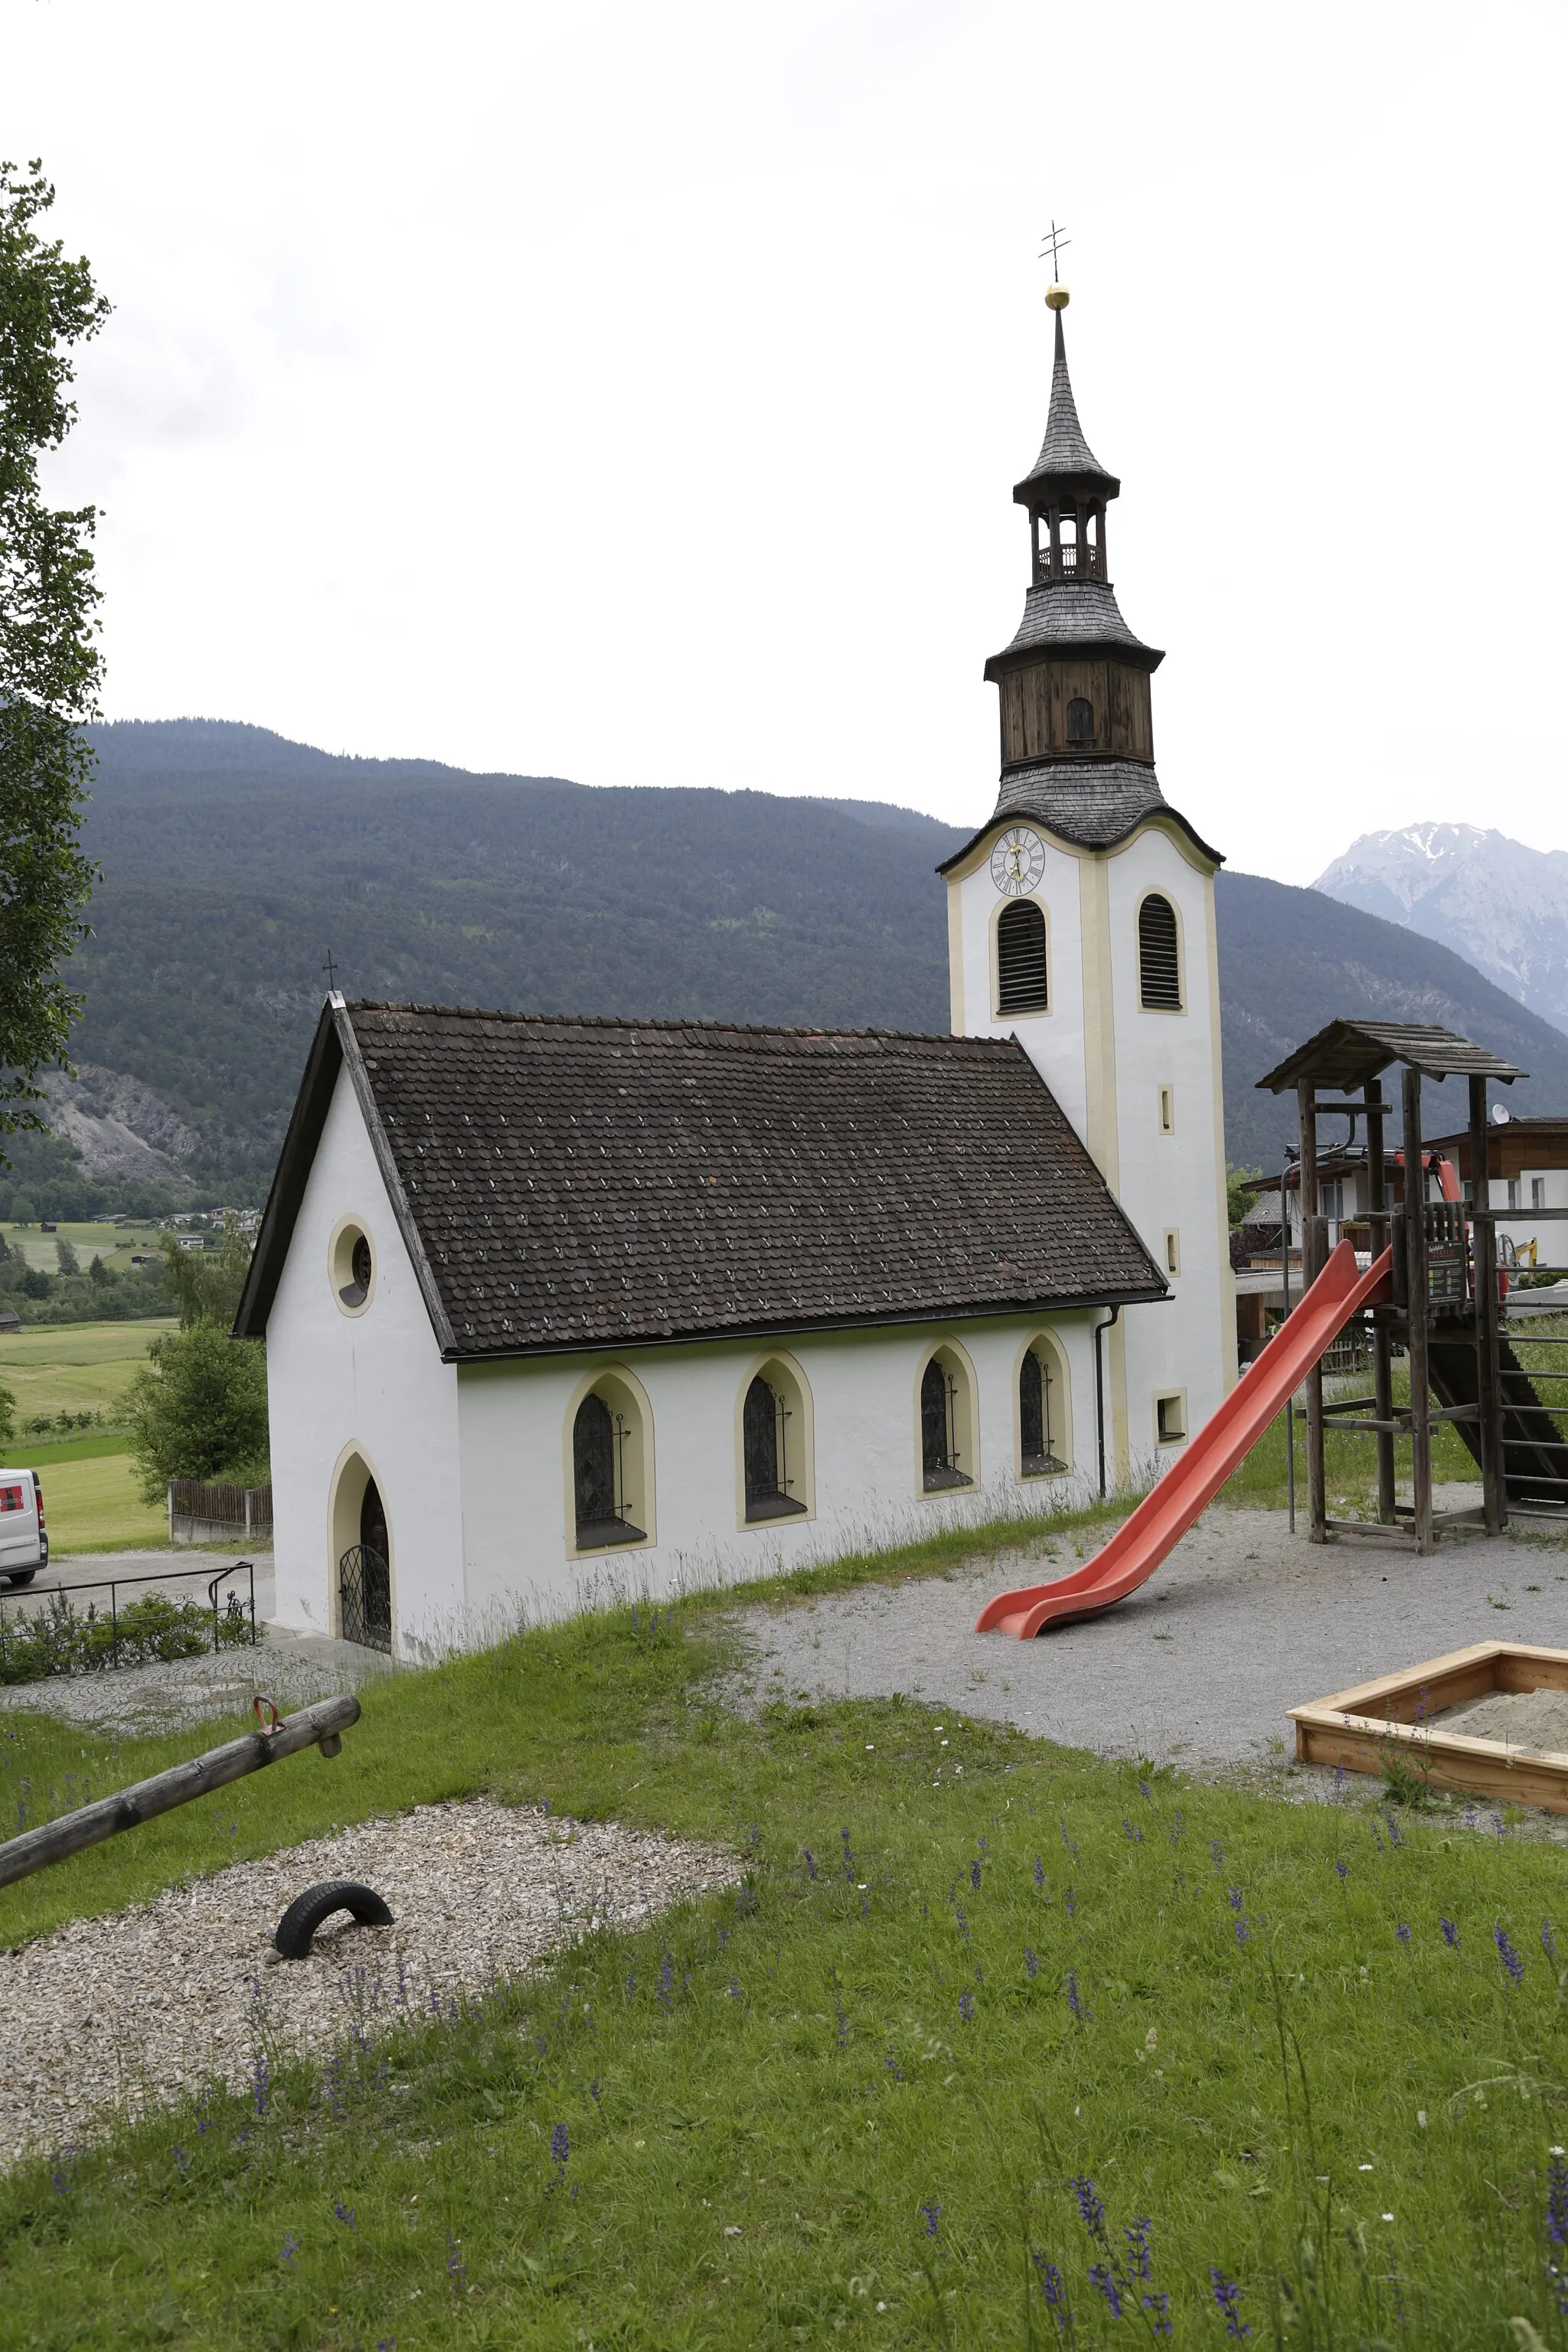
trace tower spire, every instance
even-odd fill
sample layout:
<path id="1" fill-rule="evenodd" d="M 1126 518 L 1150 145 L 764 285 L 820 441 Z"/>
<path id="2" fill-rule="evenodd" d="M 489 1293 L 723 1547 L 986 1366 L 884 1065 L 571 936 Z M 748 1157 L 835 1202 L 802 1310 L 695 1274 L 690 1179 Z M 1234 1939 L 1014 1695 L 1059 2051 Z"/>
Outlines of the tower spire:
<path id="1" fill-rule="evenodd" d="M 1063 313 L 1068 299 L 1067 288 L 1053 285 L 1046 297 L 1055 315 L 1053 374 L 1046 434 L 1034 468 L 1013 490 L 1016 502 L 1029 505 L 1033 489 L 1052 480 L 1097 487 L 1105 499 L 1120 494 L 1120 480 L 1107 472 L 1090 450 L 1079 422 L 1066 355 Z"/>

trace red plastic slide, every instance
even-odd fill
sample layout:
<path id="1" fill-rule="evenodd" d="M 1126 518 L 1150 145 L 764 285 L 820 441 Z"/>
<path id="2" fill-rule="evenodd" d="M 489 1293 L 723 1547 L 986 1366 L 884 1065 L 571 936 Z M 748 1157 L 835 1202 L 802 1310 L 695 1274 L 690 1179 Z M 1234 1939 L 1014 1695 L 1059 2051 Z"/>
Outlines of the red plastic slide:
<path id="1" fill-rule="evenodd" d="M 1166 1559 L 1354 1313 L 1392 1295 L 1392 1253 L 1386 1249 L 1365 1274 L 1358 1272 L 1352 1244 L 1342 1240 L 1307 1294 L 1202 1430 L 1101 1550 L 1066 1578 L 1000 1593 L 986 1605 L 975 1626 L 1028 1640 L 1054 1624 L 1099 1614 L 1141 1586 Z"/>

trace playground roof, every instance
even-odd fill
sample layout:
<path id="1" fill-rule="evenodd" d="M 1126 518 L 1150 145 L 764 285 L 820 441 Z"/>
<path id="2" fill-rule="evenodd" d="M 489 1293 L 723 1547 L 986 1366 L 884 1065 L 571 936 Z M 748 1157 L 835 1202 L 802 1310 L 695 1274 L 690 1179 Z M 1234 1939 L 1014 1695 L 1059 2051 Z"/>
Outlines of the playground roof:
<path id="1" fill-rule="evenodd" d="M 1306 1081 L 1341 1092 L 1362 1087 L 1394 1063 L 1404 1063 L 1436 1081 L 1453 1076 L 1484 1076 L 1509 1084 L 1529 1074 L 1440 1025 L 1390 1024 L 1342 1019 L 1330 1024 L 1256 1084 L 1278 1094 Z"/>

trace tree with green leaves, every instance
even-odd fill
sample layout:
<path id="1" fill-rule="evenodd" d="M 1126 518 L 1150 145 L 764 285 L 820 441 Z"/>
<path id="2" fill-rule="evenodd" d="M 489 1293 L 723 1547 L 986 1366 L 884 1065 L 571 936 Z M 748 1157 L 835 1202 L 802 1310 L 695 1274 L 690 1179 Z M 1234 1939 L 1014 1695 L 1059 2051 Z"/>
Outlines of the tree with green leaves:
<path id="1" fill-rule="evenodd" d="M 162 1501 L 169 1479 L 222 1479 L 243 1485 L 264 1485 L 269 1476 L 266 1358 L 260 1342 L 231 1340 L 225 1324 L 202 1318 L 152 1340 L 147 1367 L 138 1373 L 127 1394 L 126 1412 L 143 1495 L 150 1503 Z"/>
<path id="2" fill-rule="evenodd" d="M 159 1246 L 164 1262 L 164 1282 L 175 1299 L 182 1325 L 187 1328 L 207 1319 L 226 1328 L 232 1326 L 249 1266 L 252 1244 L 233 1222 L 226 1223 L 219 1250 L 184 1251 L 171 1234 L 161 1234 Z"/>
<path id="3" fill-rule="evenodd" d="M 81 1002 L 60 980 L 58 968 L 86 931 L 82 917 L 96 875 L 79 846 L 79 826 L 92 760 L 80 726 L 97 711 L 101 666 L 91 544 L 96 509 L 52 509 L 41 495 L 39 456 L 60 446 L 76 415 L 69 397 L 73 348 L 97 333 L 110 312 L 85 259 L 71 260 L 37 228 L 56 194 L 37 160 L 24 168 L 0 162 L 0 1133 L 43 1126 L 38 1071 L 63 1054 Z"/>

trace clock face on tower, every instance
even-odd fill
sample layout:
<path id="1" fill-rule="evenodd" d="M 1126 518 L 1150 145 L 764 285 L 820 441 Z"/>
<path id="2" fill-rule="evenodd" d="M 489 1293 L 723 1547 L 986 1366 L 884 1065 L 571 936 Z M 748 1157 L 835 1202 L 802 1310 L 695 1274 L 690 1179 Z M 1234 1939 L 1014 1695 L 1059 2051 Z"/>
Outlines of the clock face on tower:
<path id="1" fill-rule="evenodd" d="M 1017 897 L 1035 890 L 1043 876 L 1046 860 L 1045 845 L 1038 835 L 1026 826 L 1013 826 L 1004 833 L 995 845 L 990 863 L 994 886 L 1004 894 Z"/>

